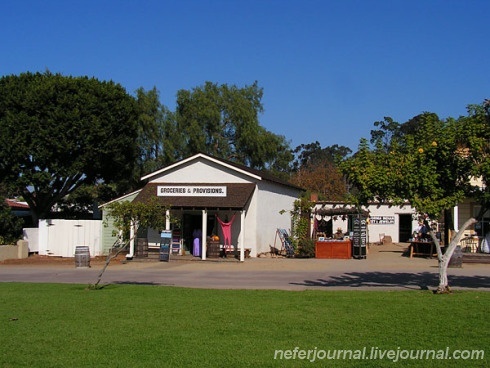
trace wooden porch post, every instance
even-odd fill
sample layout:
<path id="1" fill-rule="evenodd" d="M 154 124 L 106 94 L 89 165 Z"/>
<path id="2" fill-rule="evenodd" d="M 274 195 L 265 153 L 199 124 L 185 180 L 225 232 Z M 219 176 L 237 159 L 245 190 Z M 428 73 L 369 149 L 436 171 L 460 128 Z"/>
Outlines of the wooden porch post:
<path id="1" fill-rule="evenodd" d="M 165 230 L 170 230 L 170 210 L 166 210 L 166 225 Z"/>
<path id="2" fill-rule="evenodd" d="M 131 259 L 134 257 L 134 253 L 135 237 L 136 239 L 135 232 L 136 224 L 133 222 L 131 222 L 130 229 L 130 233 L 129 252 L 126 256 L 126 258 Z"/>
<path id="3" fill-rule="evenodd" d="M 202 233 L 201 237 L 202 251 L 201 258 L 202 260 L 206 260 L 206 254 L 207 246 L 206 242 L 207 226 L 207 210 L 203 208 L 202 213 Z"/>
<path id="4" fill-rule="evenodd" d="M 239 238 L 240 250 L 240 261 L 243 262 L 244 262 L 245 249 L 244 238 L 244 230 L 245 216 L 245 212 L 246 211 L 242 210 L 240 216 L 240 225 L 241 225 Z"/>

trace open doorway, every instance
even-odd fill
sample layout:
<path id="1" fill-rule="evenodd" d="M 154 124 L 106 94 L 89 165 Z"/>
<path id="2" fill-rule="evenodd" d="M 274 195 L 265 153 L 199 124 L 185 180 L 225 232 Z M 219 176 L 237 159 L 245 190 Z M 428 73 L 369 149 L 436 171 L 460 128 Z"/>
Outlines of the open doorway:
<path id="1" fill-rule="evenodd" d="M 412 229 L 412 215 L 410 214 L 399 214 L 399 242 L 408 242 L 411 237 Z"/>
<path id="2" fill-rule="evenodd" d="M 202 213 L 184 213 L 182 220 L 182 231 L 183 247 L 186 254 L 193 254 L 193 245 L 195 233 L 196 230 L 202 230 Z M 207 231 L 205 237 L 211 236 L 215 227 L 215 216 L 208 213 L 207 220 Z"/>

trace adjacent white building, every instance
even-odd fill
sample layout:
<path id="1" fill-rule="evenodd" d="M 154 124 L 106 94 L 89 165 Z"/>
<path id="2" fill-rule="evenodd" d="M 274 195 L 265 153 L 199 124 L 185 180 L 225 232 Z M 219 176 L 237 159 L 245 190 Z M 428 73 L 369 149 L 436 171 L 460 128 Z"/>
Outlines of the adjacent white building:
<path id="1" fill-rule="evenodd" d="M 413 230 L 417 228 L 417 220 L 416 211 L 411 207 L 409 203 L 397 206 L 385 203 L 374 203 L 362 208 L 362 215 L 368 219 L 368 243 L 375 243 L 380 242 L 381 238 L 389 235 L 393 243 L 406 242 L 411 237 Z M 316 203 L 312 212 L 311 222 L 312 236 L 316 237 L 316 232 L 328 237 L 336 236 L 335 235 L 339 229 L 342 234 L 349 234 L 352 230 L 352 217 L 357 214 L 357 210 L 352 206 L 342 202 L 321 201 Z"/>

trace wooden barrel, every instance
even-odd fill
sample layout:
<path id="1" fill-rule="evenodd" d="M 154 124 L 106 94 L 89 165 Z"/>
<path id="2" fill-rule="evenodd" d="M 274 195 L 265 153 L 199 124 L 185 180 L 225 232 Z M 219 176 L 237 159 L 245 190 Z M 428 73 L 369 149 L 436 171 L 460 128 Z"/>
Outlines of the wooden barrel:
<path id="1" fill-rule="evenodd" d="M 207 258 L 219 258 L 220 254 L 220 247 L 219 242 L 213 241 L 211 241 L 207 243 Z"/>
<path id="2" fill-rule="evenodd" d="M 90 267 L 90 251 L 88 246 L 76 246 L 75 251 L 75 266 L 78 267 Z"/>
<path id="3" fill-rule="evenodd" d="M 135 254 L 136 258 L 147 258 L 148 256 L 148 239 L 146 238 L 138 238 L 136 244 L 136 249 Z"/>

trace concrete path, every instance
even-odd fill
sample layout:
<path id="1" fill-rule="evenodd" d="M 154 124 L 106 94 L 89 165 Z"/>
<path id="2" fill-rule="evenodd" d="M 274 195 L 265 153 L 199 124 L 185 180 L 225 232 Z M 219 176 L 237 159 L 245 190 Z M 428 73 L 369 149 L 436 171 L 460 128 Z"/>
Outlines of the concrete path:
<path id="1" fill-rule="evenodd" d="M 198 260 L 188 261 L 176 257 L 167 262 L 130 262 L 123 264 L 113 263 L 107 269 L 102 280 L 102 284 L 148 284 L 200 288 L 223 289 L 233 289 L 326 290 L 356 289 L 361 290 L 415 290 L 436 289 L 438 281 L 437 259 L 419 258 L 409 258 L 403 255 L 406 245 L 393 245 L 389 246 L 371 246 L 367 259 L 360 260 L 298 259 L 272 258 L 250 258 L 242 262 L 215 260 L 202 261 Z M 11 282 L 75 283 L 80 284 L 94 283 L 102 267 L 101 263 L 88 268 L 76 268 L 75 265 L 50 263 L 39 265 L 16 265 L 4 264 L 0 265 L 0 282 Z M 463 264 L 463 268 L 449 268 L 449 281 L 453 289 L 465 289 L 490 291 L 490 264 Z"/>

